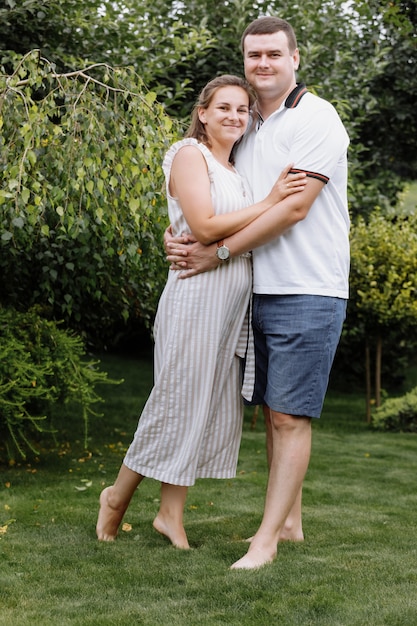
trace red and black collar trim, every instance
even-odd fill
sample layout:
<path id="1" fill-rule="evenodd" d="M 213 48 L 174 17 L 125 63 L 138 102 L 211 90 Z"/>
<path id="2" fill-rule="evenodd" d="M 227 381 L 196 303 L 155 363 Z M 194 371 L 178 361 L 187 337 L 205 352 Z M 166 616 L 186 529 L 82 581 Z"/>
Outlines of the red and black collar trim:
<path id="1" fill-rule="evenodd" d="M 297 106 L 301 99 L 308 91 L 304 83 L 299 83 L 288 96 L 285 101 L 285 107 L 290 108 L 294 108 Z"/>
<path id="2" fill-rule="evenodd" d="M 294 108 L 297 106 L 301 99 L 308 91 L 304 82 L 297 85 L 287 97 L 284 104 L 286 108 Z M 253 124 L 256 128 L 257 132 L 264 122 L 264 121 L 259 111 L 257 111 L 256 102 L 253 111 Z M 257 118 L 255 117 L 257 114 Z"/>

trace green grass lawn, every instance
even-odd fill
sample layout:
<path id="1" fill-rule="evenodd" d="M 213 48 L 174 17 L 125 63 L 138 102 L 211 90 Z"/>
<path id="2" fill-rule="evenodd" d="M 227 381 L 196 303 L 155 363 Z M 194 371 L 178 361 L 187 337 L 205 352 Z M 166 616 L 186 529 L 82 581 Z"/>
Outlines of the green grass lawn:
<path id="1" fill-rule="evenodd" d="M 2 626 L 118 625 L 171 626 L 218 625 L 302 625 L 333 626 L 394 625 L 414 626 L 417 622 L 417 438 L 412 435 L 371 432 L 364 421 L 364 398 L 330 391 L 322 419 L 314 425 L 312 457 L 304 488 L 304 528 L 306 539 L 303 544 L 281 544 L 277 561 L 255 572 L 229 571 L 229 566 L 247 550 L 244 540 L 255 531 L 261 519 L 266 480 L 263 424 L 259 418 L 255 431 L 250 429 L 251 410 L 246 415 L 237 478 L 225 481 L 199 480 L 189 492 L 184 521 L 192 550 L 178 551 L 152 529 L 152 520 L 158 508 L 159 484 L 146 480 L 133 500 L 124 521 L 130 525 L 113 544 L 99 543 L 94 536 L 99 494 L 104 486 L 112 483 L 135 428 L 137 418 L 151 385 L 152 373 L 149 361 L 106 356 L 101 363 L 112 378 L 125 377 L 124 385 L 103 387 L 105 417 L 91 423 L 88 453 L 83 450 L 81 425 L 68 412 L 66 442 L 36 461 L 1 467 L 0 506 L 0 622 Z"/>

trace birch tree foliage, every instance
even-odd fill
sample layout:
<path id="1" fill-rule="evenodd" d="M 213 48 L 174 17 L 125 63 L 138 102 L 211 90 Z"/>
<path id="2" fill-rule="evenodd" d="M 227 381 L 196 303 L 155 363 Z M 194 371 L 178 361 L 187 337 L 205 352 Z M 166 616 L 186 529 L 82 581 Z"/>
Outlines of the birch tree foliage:
<path id="1" fill-rule="evenodd" d="M 105 64 L 97 64 L 64 74 L 57 74 L 52 64 L 34 50 L 18 62 L 12 74 L 2 77 L 0 83 L 0 221 L 1 225 L 0 262 L 1 281 L 0 302 L 24 310 L 37 303 L 43 305 L 46 313 L 88 336 L 102 341 L 119 321 L 139 318 L 150 323 L 167 271 L 161 237 L 166 225 L 166 204 L 162 167 L 163 154 L 176 137 L 176 126 L 156 100 L 156 93 L 146 90 L 140 77 L 131 68 L 115 69 Z"/>

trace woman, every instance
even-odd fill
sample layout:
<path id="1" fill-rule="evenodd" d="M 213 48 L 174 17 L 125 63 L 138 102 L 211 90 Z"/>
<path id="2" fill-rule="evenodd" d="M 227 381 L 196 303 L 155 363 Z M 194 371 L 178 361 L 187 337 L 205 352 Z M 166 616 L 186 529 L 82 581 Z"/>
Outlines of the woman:
<path id="1" fill-rule="evenodd" d="M 159 303 L 154 329 L 155 347 L 155 383 L 141 416 L 136 433 L 113 486 L 103 489 L 100 498 L 100 510 L 96 529 L 99 540 L 110 541 L 115 539 L 121 521 L 135 490 L 145 476 L 161 481 L 160 509 L 153 523 L 155 529 L 169 539 L 175 547 L 190 548 L 183 524 L 183 512 L 188 488 L 200 477 L 227 478 L 235 476 L 241 433 L 243 410 L 241 398 L 241 360 L 244 356 L 249 334 L 247 312 L 251 291 L 252 272 L 250 254 L 224 262 L 214 271 L 198 275 L 185 281 L 180 279 L 177 272 L 170 272 Z M 167 187 L 169 216 L 173 234 L 192 233 L 202 244 L 218 241 L 249 224 L 258 216 L 288 195 L 304 188 L 304 175 L 289 175 L 289 167 L 282 173 L 265 200 L 253 205 L 248 188 L 230 161 L 233 146 L 243 134 L 248 124 L 252 95 L 245 81 L 237 76 L 225 75 L 210 81 L 203 90 L 193 112 L 191 124 L 185 139 L 174 144 L 166 154 L 163 165 Z"/>

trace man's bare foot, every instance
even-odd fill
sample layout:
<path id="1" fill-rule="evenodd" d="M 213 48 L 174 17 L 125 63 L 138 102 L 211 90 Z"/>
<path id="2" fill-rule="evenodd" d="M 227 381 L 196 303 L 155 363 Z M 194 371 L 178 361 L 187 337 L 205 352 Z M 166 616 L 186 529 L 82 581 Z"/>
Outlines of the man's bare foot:
<path id="1" fill-rule="evenodd" d="M 119 526 L 127 507 L 115 507 L 110 504 L 110 498 L 113 487 L 109 486 L 102 491 L 100 495 L 100 506 L 96 528 L 96 532 L 97 536 L 100 541 L 108 541 L 106 542 L 114 541 L 117 535 Z"/>
<path id="2" fill-rule="evenodd" d="M 177 528 L 170 526 L 168 522 L 164 519 L 160 513 L 156 517 L 153 522 L 153 526 L 156 531 L 161 534 L 165 536 L 170 540 L 174 547 L 182 549 L 188 549 L 190 548 L 186 534 L 183 525 Z"/>
<path id="3" fill-rule="evenodd" d="M 304 542 L 304 536 L 302 531 L 297 532 L 283 528 L 279 536 L 279 542 L 285 541 L 290 542 Z M 246 543 L 251 543 L 254 537 L 252 536 L 244 540 Z"/>
<path id="4" fill-rule="evenodd" d="M 279 541 L 301 542 L 305 541 L 304 540 L 304 536 L 302 531 L 287 530 L 286 531 L 285 526 L 280 533 L 279 537 Z"/>
<path id="5" fill-rule="evenodd" d="M 230 568 L 234 570 L 238 569 L 251 570 L 257 569 L 265 565 L 273 562 L 277 554 L 276 550 L 272 552 L 269 550 L 257 548 L 253 548 L 252 545 L 249 549 L 247 554 L 233 564 Z"/>

